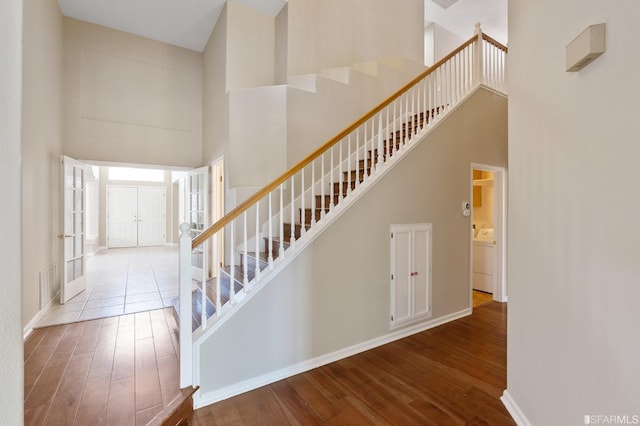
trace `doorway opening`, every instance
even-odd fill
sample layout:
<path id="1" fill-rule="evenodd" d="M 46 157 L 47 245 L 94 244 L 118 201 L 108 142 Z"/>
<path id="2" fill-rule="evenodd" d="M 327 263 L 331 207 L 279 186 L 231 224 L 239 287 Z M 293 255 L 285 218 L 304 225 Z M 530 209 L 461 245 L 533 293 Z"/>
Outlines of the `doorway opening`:
<path id="1" fill-rule="evenodd" d="M 471 182 L 472 206 L 470 238 L 470 266 L 471 298 L 473 306 L 491 300 L 502 302 L 507 302 L 506 283 L 506 193 L 505 178 L 506 174 L 503 168 L 479 164 L 471 164 Z"/>
<path id="2" fill-rule="evenodd" d="M 82 227 L 83 240 L 74 245 L 74 253 L 81 250 L 83 265 L 76 270 L 82 270 L 85 280 L 84 290 L 68 300 L 59 302 L 54 300 L 38 319 L 35 326 L 40 327 L 158 309 L 171 306 L 171 300 L 178 295 L 178 247 L 180 223 L 188 221 L 189 209 L 186 199 L 188 169 L 138 168 L 130 165 L 73 160 L 75 165 L 86 172 L 85 186 L 86 198 L 81 200 L 78 189 L 74 203 L 62 203 L 62 207 L 78 213 L 83 218 L 73 221 L 75 228 Z M 108 201 L 110 189 L 122 190 L 129 195 L 135 193 L 136 202 L 131 202 L 129 207 L 135 206 L 136 211 L 125 218 L 135 226 L 135 241 L 119 244 L 109 244 L 107 239 L 113 232 L 109 231 Z M 150 220 L 157 211 L 163 212 L 157 221 Z M 139 229 L 147 218 L 148 229 Z M 136 169 L 141 172 L 142 177 L 135 175 Z M 120 202 L 133 197 L 121 197 Z"/>

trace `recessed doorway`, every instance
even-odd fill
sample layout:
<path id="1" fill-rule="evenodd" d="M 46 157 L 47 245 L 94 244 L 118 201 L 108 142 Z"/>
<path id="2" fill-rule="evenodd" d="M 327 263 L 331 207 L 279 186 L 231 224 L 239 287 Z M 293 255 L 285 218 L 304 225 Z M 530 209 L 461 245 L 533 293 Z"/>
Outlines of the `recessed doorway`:
<path id="1" fill-rule="evenodd" d="M 470 238 L 471 242 L 470 259 L 471 270 L 470 275 L 472 298 L 475 292 L 477 301 L 481 292 L 486 296 L 490 295 L 492 300 L 503 302 L 507 301 L 505 268 L 506 214 L 505 169 L 487 165 L 471 164 L 471 180 L 472 208 Z"/>

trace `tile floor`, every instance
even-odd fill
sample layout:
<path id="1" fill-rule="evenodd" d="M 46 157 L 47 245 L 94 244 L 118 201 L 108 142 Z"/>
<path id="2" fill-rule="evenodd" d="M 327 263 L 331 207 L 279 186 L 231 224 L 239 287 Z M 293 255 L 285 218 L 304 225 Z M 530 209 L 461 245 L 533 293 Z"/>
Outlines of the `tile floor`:
<path id="1" fill-rule="evenodd" d="M 104 249 L 87 258 L 87 288 L 64 305 L 54 302 L 35 326 L 41 327 L 152 310 L 170 306 L 170 300 L 178 295 L 178 246 L 160 246 L 154 247 Z"/>

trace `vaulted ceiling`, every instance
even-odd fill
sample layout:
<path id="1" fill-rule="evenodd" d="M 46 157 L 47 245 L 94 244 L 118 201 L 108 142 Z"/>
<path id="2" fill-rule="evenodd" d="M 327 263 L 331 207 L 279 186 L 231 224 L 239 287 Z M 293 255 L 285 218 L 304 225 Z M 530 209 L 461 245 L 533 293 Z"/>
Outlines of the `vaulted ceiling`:
<path id="1" fill-rule="evenodd" d="M 58 0 L 62 13 L 66 16 L 127 32 L 197 51 L 203 51 L 205 46 L 222 10 L 225 0 Z M 429 0 L 425 0 L 425 21 L 434 22 L 465 39 L 471 36 L 475 22 L 481 22 L 485 32 L 502 42 L 506 42 L 506 33 L 507 0 L 459 0 L 445 9 Z M 271 16 L 276 16 L 288 0 L 234 0 Z"/>
<path id="2" fill-rule="evenodd" d="M 66 16 L 127 32 L 197 51 L 203 51 L 221 12 L 226 0 L 58 0 L 62 13 Z M 276 16 L 285 4 L 287 0 L 234 0 L 272 16 Z"/>

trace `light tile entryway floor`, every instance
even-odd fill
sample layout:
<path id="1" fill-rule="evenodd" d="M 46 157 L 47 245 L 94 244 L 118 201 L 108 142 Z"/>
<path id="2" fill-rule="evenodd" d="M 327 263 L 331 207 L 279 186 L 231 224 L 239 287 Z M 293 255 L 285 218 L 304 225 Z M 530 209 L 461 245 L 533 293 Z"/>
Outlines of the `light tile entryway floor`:
<path id="1" fill-rule="evenodd" d="M 105 249 L 87 258 L 87 288 L 64 305 L 54 302 L 35 326 L 40 327 L 152 310 L 171 306 L 170 300 L 178 295 L 178 246 L 160 246 L 156 247 Z"/>

